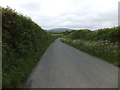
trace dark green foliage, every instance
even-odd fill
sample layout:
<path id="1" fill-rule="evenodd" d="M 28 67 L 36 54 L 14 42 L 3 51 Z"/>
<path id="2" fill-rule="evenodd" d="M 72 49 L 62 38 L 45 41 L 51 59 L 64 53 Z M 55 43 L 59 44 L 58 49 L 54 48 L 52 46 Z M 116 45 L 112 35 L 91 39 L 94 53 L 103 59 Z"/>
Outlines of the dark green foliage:
<path id="1" fill-rule="evenodd" d="M 71 39 L 81 39 L 79 38 L 83 39 L 87 39 L 86 40 L 90 39 L 92 31 L 88 30 L 84 29 L 86 30 L 78 30 L 71 33 Z"/>
<path id="2" fill-rule="evenodd" d="M 119 48 L 120 42 L 120 26 L 118 27 L 108 28 L 96 30 L 97 31 L 92 31 L 84 29 L 85 30 L 80 30 L 69 32 L 71 33 L 67 36 L 62 38 L 61 40 L 66 43 L 80 50 L 88 53 L 92 55 L 96 56 L 105 60 L 111 63 L 112 63 L 117 66 L 120 66 L 120 61 L 118 55 L 119 57 L 120 51 L 120 46 Z"/>
<path id="3" fill-rule="evenodd" d="M 118 38 L 120 37 L 120 34 L 117 33 L 120 32 L 120 27 L 113 27 L 113 28 L 99 29 L 97 32 L 97 36 L 98 40 L 106 40 L 116 43 L 114 42 L 118 42 Z"/>
<path id="4" fill-rule="evenodd" d="M 74 40 L 75 39 L 91 40 L 95 40 L 93 41 L 100 40 L 106 40 L 110 41 L 114 43 L 120 41 L 119 39 L 120 35 L 119 32 L 120 34 L 120 27 L 112 27 L 114 28 L 110 28 L 100 29 L 95 31 L 87 30 L 89 29 L 77 30 L 75 32 L 75 30 L 68 33 L 67 36 L 68 34 L 70 38 Z"/>
<path id="5" fill-rule="evenodd" d="M 72 32 L 70 31 L 61 32 L 65 35 L 68 35 Z"/>
<path id="6" fill-rule="evenodd" d="M 2 16 L 3 22 L 3 26 L 2 35 L 3 40 L 2 53 L 3 54 L 2 57 L 3 65 L 2 63 L 3 71 L 3 88 L 9 87 L 11 88 L 16 87 L 20 87 L 24 84 L 22 84 L 26 79 L 30 73 L 34 66 L 39 60 L 42 55 L 47 48 L 50 43 L 54 41 L 55 38 L 47 32 L 40 27 L 35 23 L 28 17 L 22 16 L 24 15 L 19 14 L 13 10 L 8 7 L 9 8 L 2 8 L 2 10 L 3 18 Z"/>

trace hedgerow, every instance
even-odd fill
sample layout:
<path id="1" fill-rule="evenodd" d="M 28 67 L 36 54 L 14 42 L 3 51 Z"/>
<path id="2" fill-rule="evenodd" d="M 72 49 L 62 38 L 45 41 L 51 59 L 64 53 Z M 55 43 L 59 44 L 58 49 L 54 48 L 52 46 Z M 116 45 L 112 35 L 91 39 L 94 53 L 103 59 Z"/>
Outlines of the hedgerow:
<path id="1" fill-rule="evenodd" d="M 3 88 L 11 88 L 22 87 L 25 81 L 29 75 L 33 68 L 40 59 L 40 58 L 51 42 L 52 43 L 55 39 L 55 37 L 54 37 L 46 31 L 44 30 L 38 25 L 34 22 L 33 22 L 31 18 L 24 16 L 23 15 L 18 13 L 14 10 L 10 9 L 12 8 L 6 7 L 8 8 L 2 8 L 2 21 L 3 26 L 2 35 L 2 64 L 3 84 L 2 82 Z"/>
<path id="2" fill-rule="evenodd" d="M 118 27 L 109 28 L 101 29 L 93 31 L 87 29 L 81 30 L 76 30 L 75 32 L 75 30 L 68 33 L 66 37 L 66 34 L 60 39 L 64 42 L 80 50 L 88 53 L 92 55 L 96 56 L 113 64 L 120 67 L 120 62 L 119 58 L 120 50 L 119 46 L 120 44 L 120 26 Z"/>

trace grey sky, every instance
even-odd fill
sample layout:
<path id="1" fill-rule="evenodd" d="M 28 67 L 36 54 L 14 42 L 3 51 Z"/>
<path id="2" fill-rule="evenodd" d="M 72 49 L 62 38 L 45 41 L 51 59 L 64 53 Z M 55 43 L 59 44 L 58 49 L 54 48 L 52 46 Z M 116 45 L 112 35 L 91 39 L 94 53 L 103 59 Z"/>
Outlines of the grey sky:
<path id="1" fill-rule="evenodd" d="M 118 22 L 118 1 L 120 0 L 1 0 L 0 2 L 3 7 L 9 6 L 10 7 L 18 12 L 19 12 L 32 18 L 32 20 L 39 24 L 43 29 L 62 28 L 67 28 L 78 29 L 82 28 L 95 29 L 109 27 L 117 26 Z"/>

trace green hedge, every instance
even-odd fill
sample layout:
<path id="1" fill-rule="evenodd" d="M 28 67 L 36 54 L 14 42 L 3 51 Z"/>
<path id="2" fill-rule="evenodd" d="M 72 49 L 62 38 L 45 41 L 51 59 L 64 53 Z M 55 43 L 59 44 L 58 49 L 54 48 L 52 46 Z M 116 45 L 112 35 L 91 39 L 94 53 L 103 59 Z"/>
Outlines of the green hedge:
<path id="1" fill-rule="evenodd" d="M 74 40 L 77 39 L 92 40 L 96 41 L 99 40 L 106 40 L 110 41 L 114 43 L 116 42 L 120 42 L 120 26 L 118 27 L 108 28 L 100 29 L 93 31 L 92 31 L 88 29 L 75 30 L 67 32 L 62 33 L 64 34 L 64 35 L 69 37 L 69 38 Z"/>
<path id="2" fill-rule="evenodd" d="M 28 17 L 24 16 L 20 14 L 8 7 L 6 8 L 2 8 L 2 18 L 3 22 L 2 39 L 3 37 L 2 44 L 2 64 L 3 70 L 2 68 L 3 76 L 3 88 L 11 88 L 22 87 L 24 82 L 29 75 L 31 71 L 36 64 L 40 59 L 40 58 L 51 42 L 52 43 L 55 39 L 55 37 L 54 37 L 46 31 L 44 30 L 34 22 Z"/>
<path id="3" fill-rule="evenodd" d="M 67 34 L 67 37 L 65 34 L 64 36 L 61 40 L 66 43 L 80 50 L 88 53 L 92 55 L 94 55 L 107 61 L 115 65 L 120 67 L 120 62 L 119 58 L 120 50 L 119 46 L 120 44 L 120 26 L 116 27 L 110 28 L 101 29 L 93 31 L 87 29 L 72 31 Z"/>

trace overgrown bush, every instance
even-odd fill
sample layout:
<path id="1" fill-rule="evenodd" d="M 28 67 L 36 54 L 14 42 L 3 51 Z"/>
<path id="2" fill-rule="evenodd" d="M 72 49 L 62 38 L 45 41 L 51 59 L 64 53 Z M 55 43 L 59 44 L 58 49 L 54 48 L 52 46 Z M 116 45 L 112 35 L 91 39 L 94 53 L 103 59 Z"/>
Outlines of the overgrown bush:
<path id="1" fill-rule="evenodd" d="M 34 22 L 28 17 L 22 15 L 13 10 L 8 7 L 6 8 L 2 8 L 2 18 L 3 24 L 2 37 L 3 38 L 2 43 L 2 60 L 3 84 L 3 88 L 9 88 L 22 87 L 26 79 L 29 75 L 31 71 L 35 65 L 40 59 L 40 58 L 49 45 L 51 43 L 56 39 L 46 31 L 44 30 L 38 25 Z"/>
<path id="2" fill-rule="evenodd" d="M 86 29 L 78 30 L 74 30 L 67 33 L 67 35 L 70 35 L 68 37 L 74 40 L 76 39 L 91 40 L 97 41 L 98 40 L 106 40 L 110 41 L 114 43 L 120 41 L 120 25 L 119 27 L 107 28 L 97 30 L 93 31 Z"/>
<path id="3" fill-rule="evenodd" d="M 80 50 L 88 53 L 92 55 L 94 55 L 107 61 L 114 64 L 114 65 L 119 66 L 120 66 L 120 62 L 119 58 L 120 50 L 119 46 L 120 44 L 120 26 L 118 27 L 108 28 L 96 30 L 97 31 L 92 31 L 84 29 L 85 30 L 77 30 L 70 33 L 69 36 L 68 36 L 61 38 L 62 41 Z"/>

